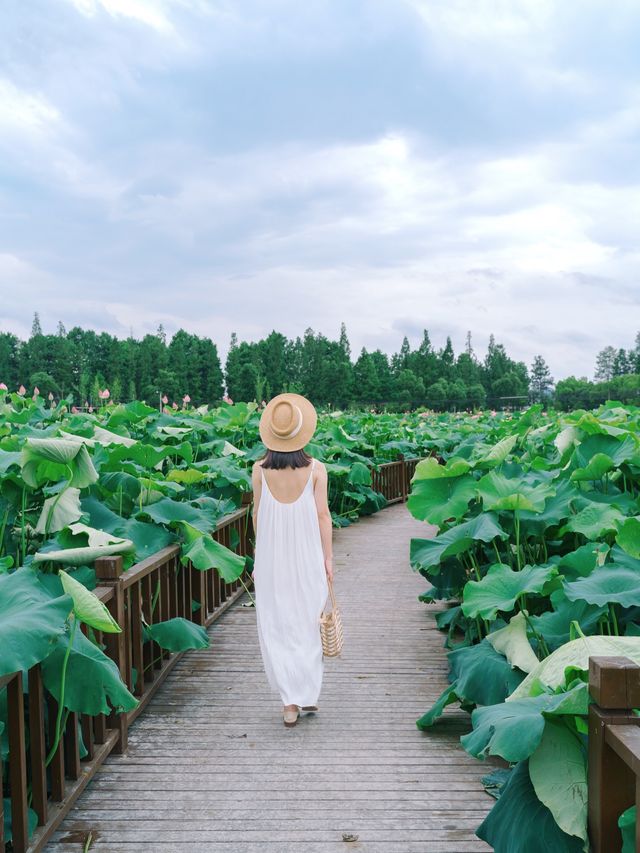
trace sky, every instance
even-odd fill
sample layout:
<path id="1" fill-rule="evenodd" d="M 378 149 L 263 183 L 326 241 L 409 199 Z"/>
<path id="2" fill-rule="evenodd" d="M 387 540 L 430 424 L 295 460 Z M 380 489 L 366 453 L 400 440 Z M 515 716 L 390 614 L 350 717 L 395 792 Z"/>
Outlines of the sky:
<path id="1" fill-rule="evenodd" d="M 310 327 L 335 339 L 344 320 L 355 356 L 361 347 L 396 352 L 404 335 L 417 347 L 425 327 L 437 348 L 450 336 L 458 353 L 469 329 L 480 358 L 492 332 L 514 358 L 529 363 L 540 352 L 556 378 L 593 375 L 596 353 L 606 345 L 631 348 L 640 325 L 640 156 L 640 3 L 630 0 L 263 0 L 2 0 L 0 21 L 0 329 L 28 338 L 34 311 L 39 312 L 44 332 L 55 332 L 58 320 L 124 336 L 181 328 L 214 338 L 224 356 L 231 333 L 255 341 L 275 328 L 293 338 Z"/>

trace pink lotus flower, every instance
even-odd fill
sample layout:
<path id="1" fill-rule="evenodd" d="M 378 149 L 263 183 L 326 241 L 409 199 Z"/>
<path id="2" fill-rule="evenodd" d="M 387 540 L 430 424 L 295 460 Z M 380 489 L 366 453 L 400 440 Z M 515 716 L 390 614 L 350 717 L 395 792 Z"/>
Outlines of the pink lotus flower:
<path id="1" fill-rule="evenodd" d="M 164 406 L 163 409 L 163 413 L 168 414 L 170 414 L 172 410 L 171 409 L 170 407 L 166 406 Z"/>
<path id="2" fill-rule="evenodd" d="M 191 399 L 189 395 L 187 394 L 185 394 L 183 398 L 183 403 L 186 403 L 184 404 L 191 402 Z"/>
<path id="3" fill-rule="evenodd" d="M 9 390 L 8 389 L 7 385 L 5 383 L 1 382 L 0 385 L 0 390 L 5 391 Z"/>
<path id="4" fill-rule="evenodd" d="M 163 404 L 167 404 L 168 402 L 168 397 L 165 395 L 163 395 L 161 399 Z"/>
<path id="5" fill-rule="evenodd" d="M 100 390 L 98 395 L 100 399 L 109 399 L 110 395 L 110 393 L 108 389 L 103 389 L 105 390 Z"/>
<path id="6" fill-rule="evenodd" d="M 23 396 L 26 394 L 26 387 L 25 389 L 24 385 L 21 385 L 17 391 L 18 395 Z"/>
<path id="7" fill-rule="evenodd" d="M 178 408 L 178 404 L 174 401 L 172 404 L 172 408 L 175 410 L 179 409 Z"/>
<path id="8" fill-rule="evenodd" d="M 227 395 L 226 394 L 223 398 L 223 401 L 228 404 L 231 405 L 233 405 L 233 400 Z"/>
<path id="9" fill-rule="evenodd" d="M 78 409 L 75 405 L 73 406 L 72 406 L 71 410 L 73 414 L 77 414 L 79 410 Z"/>
<path id="10" fill-rule="evenodd" d="M 93 410 L 93 406 L 89 406 L 88 409 L 89 412 L 92 413 L 94 409 Z"/>
<path id="11" fill-rule="evenodd" d="M 39 395 L 39 389 L 36 385 L 33 392 L 34 396 L 34 397 Z"/>

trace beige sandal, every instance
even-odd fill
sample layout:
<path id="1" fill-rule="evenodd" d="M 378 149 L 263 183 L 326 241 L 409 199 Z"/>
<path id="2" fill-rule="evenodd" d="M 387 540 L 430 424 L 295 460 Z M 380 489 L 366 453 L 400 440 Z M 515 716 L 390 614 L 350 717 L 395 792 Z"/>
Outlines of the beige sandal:
<path id="1" fill-rule="evenodd" d="M 285 708 L 283 714 L 283 722 L 286 727 L 291 727 L 295 726 L 299 717 L 300 713 L 300 707 L 296 705 L 293 709 L 289 708 Z"/>

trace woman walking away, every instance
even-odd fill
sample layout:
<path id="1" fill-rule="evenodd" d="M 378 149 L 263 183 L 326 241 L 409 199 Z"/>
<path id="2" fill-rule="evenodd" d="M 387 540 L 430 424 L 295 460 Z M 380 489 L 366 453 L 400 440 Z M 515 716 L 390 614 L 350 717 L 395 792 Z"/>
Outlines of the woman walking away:
<path id="1" fill-rule="evenodd" d="M 256 603 L 257 627 L 264 668 L 271 689 L 282 697 L 285 726 L 295 726 L 301 711 L 316 711 L 323 678 L 323 654 L 320 630 L 320 620 L 328 594 L 328 579 L 332 581 L 332 522 L 327 500 L 327 472 L 323 463 L 310 457 L 303 449 L 311 439 L 317 423 L 317 413 L 309 400 L 299 394 L 285 393 L 273 398 L 263 411 L 260 422 L 260 435 L 267 449 L 266 455 L 254 464 L 252 474 L 254 497 L 253 519 L 256 536 L 255 559 L 253 574 Z"/>

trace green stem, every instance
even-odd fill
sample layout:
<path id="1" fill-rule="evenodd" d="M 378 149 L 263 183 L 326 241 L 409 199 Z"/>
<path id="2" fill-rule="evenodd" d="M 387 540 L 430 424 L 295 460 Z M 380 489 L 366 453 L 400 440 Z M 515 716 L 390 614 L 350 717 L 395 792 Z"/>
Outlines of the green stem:
<path id="1" fill-rule="evenodd" d="M 492 540 L 492 544 L 496 553 L 497 561 L 500 565 L 503 562 L 498 548 L 496 543 L 496 539 Z"/>
<path id="2" fill-rule="evenodd" d="M 514 510 L 514 517 L 516 537 L 516 556 L 518 571 L 520 571 L 522 567 L 520 547 L 520 522 L 518 512 L 518 510 Z"/>
<path id="3" fill-rule="evenodd" d="M 21 498 L 21 541 L 22 563 L 23 565 L 26 558 L 26 527 L 25 522 L 26 500 L 26 486 L 23 486 Z"/>
<path id="4" fill-rule="evenodd" d="M 614 603 L 610 601 L 609 607 L 613 624 L 614 631 L 616 636 L 619 636 L 619 630 L 615 607 Z"/>
<path id="5" fill-rule="evenodd" d="M 58 709 L 56 723 L 56 733 L 53 744 L 48 754 L 45 762 L 45 766 L 49 765 L 58 747 L 63 728 L 62 721 L 62 717 L 64 708 L 63 706 L 65 691 L 66 671 L 76 629 L 78 620 L 74 616 L 70 634 L 70 638 L 66 649 L 62 667 L 60 687 L 60 694 L 58 704 Z"/>
<path id="6" fill-rule="evenodd" d="M 255 608 L 255 600 L 251 594 L 250 590 L 249 590 L 241 576 L 237 579 L 239 579 L 250 598 L 252 603 Z"/>
<path id="7" fill-rule="evenodd" d="M 0 528 L 0 556 L 2 555 L 4 548 L 4 536 L 9 514 L 9 506 L 7 506 L 2 523 L 2 525 Z"/>

